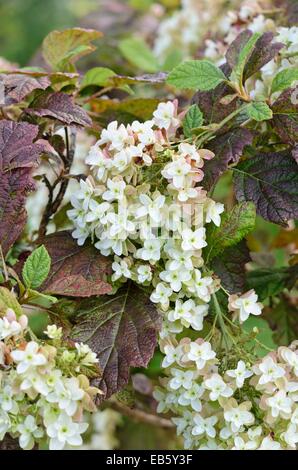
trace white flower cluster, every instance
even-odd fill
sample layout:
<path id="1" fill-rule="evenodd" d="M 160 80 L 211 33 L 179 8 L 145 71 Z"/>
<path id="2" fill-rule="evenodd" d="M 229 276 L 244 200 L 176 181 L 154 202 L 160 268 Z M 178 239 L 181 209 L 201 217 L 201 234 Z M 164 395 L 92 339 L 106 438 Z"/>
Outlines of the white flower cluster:
<path id="1" fill-rule="evenodd" d="M 81 435 L 86 431 L 88 424 L 82 421 L 83 410 L 94 411 L 95 407 L 93 400 L 99 390 L 90 386 L 85 372 L 95 368 L 97 361 L 96 356 L 86 344 L 75 344 L 74 348 L 65 347 L 62 341 L 62 329 L 50 324 L 45 333 L 49 339 L 43 342 L 36 340 L 27 342 L 27 318 L 24 314 L 18 318 L 12 309 L 7 309 L 4 316 L 0 318 L 0 442 L 8 432 L 13 438 L 18 438 L 20 447 L 26 450 L 32 449 L 35 444 L 42 442 L 48 443 L 50 450 L 62 450 L 66 445 L 79 446 L 83 443 Z"/>
<path id="2" fill-rule="evenodd" d="M 214 438 L 222 428 L 230 429 L 237 413 L 239 399 L 240 420 L 235 437 L 243 439 L 245 426 L 256 422 L 247 401 L 241 399 L 246 389 L 246 379 L 253 375 L 242 360 L 236 365 L 236 369 L 226 370 L 229 382 L 221 376 L 225 362 L 219 364 L 210 342 L 205 339 L 191 340 L 188 336 L 204 329 L 203 319 L 208 313 L 210 300 L 220 287 L 220 280 L 207 270 L 202 257 L 202 249 L 207 246 L 205 224 L 212 223 L 219 227 L 224 206 L 207 197 L 205 192 L 198 184 L 203 177 L 204 159 L 213 157 L 211 153 L 185 142 L 179 132 L 180 123 L 175 103 L 167 102 L 159 105 L 151 121 L 143 123 L 135 122 L 125 127 L 113 122 L 103 131 L 100 139 L 92 149 L 87 158 L 93 177 L 81 182 L 81 189 L 72 198 L 74 209 L 68 212 L 75 225 L 73 235 L 81 245 L 89 235 L 103 255 L 114 255 L 112 282 L 116 288 L 129 279 L 148 287 L 151 292 L 151 299 L 164 313 L 164 321 L 160 336 L 160 346 L 165 355 L 163 366 L 169 371 L 169 377 L 162 380 L 166 389 L 157 391 L 156 398 L 160 400 L 159 411 L 174 410 L 179 417 L 175 419 L 179 432 L 183 432 L 186 447 L 200 448 L 217 443 Z M 254 291 L 250 291 L 242 295 L 229 296 L 229 309 L 240 324 L 251 315 L 261 315 L 261 306 Z M 222 399 L 228 400 L 224 411 L 220 409 Z M 178 342 L 176 338 L 176 333 L 186 336 Z M 219 422 L 219 413 L 227 413 Z M 181 428 L 180 421 L 184 423 L 185 418 L 188 424 Z M 121 160 L 125 154 L 129 158 Z"/>
<path id="3" fill-rule="evenodd" d="M 177 426 L 178 433 L 183 435 L 186 448 L 205 450 L 215 449 L 220 450 L 295 450 L 298 440 L 298 352 L 296 342 L 288 348 L 280 347 L 276 353 L 271 353 L 254 364 L 240 360 L 230 369 L 228 364 L 223 368 L 223 360 L 219 361 L 209 342 L 202 339 L 192 341 L 187 337 L 178 342 L 173 340 L 164 346 L 165 357 L 162 365 L 168 368 L 168 377 L 161 380 L 163 387 L 156 390 L 154 394 L 159 403 L 158 412 L 172 411 L 179 416 L 172 419 Z"/>

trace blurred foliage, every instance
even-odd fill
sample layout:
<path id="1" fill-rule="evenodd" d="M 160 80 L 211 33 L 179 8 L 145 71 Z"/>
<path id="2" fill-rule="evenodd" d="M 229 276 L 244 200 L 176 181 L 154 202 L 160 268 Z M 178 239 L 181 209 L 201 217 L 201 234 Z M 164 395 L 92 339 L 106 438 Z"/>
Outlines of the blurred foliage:
<path id="1" fill-rule="evenodd" d="M 53 29 L 61 29 L 73 26 L 77 24 L 79 18 L 87 14 L 99 4 L 96 0 L 45 0 L 8 0 L 0 0 L 0 34 L 1 48 L 0 55 L 13 62 L 16 62 L 23 66 L 26 65 L 38 49 L 44 37 Z"/>

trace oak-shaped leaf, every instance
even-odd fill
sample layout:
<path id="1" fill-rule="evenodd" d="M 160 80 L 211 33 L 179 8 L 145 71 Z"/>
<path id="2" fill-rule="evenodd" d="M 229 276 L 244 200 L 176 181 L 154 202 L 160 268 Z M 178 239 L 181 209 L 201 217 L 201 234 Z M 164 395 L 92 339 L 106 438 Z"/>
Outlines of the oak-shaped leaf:
<path id="1" fill-rule="evenodd" d="M 254 289 L 258 295 L 261 302 L 267 298 L 278 294 L 286 288 L 290 289 L 294 286 L 298 279 L 298 265 L 286 267 L 280 268 L 267 268 L 257 269 L 252 271 L 247 274 L 247 285 L 249 289 Z"/>
<path id="2" fill-rule="evenodd" d="M 24 122 L 17 123 L 3 119 L 0 123 L 0 225 L 0 244 L 5 255 L 19 237 L 25 225 L 27 216 L 25 208 L 26 198 L 29 192 L 35 190 L 35 185 L 31 175 L 39 156 L 44 150 L 44 145 L 41 141 L 34 142 L 38 133 L 38 127 Z"/>
<path id="3" fill-rule="evenodd" d="M 49 78 L 45 76 L 36 77 L 24 74 L 18 73 L 12 73 L 10 74 L 0 74 L 0 83 L 4 88 L 4 101 L 5 105 L 10 105 L 15 104 L 20 102 L 28 95 L 33 91 L 38 89 L 45 90 L 51 83 Z"/>
<path id="4" fill-rule="evenodd" d="M 153 355 L 157 340 L 157 335 L 161 325 L 161 317 L 154 304 L 150 302 L 149 298 L 140 288 L 128 282 L 124 287 L 112 296 L 105 296 L 81 301 L 76 312 L 77 323 L 71 333 L 71 338 L 88 344 L 98 357 L 102 375 L 95 383 L 105 394 L 100 398 L 108 398 L 126 385 L 129 380 L 129 367 L 146 367 Z"/>
<path id="5" fill-rule="evenodd" d="M 207 229 L 207 241 L 208 245 L 204 250 L 205 260 L 210 261 L 216 256 L 222 253 L 227 248 L 235 245 L 238 243 L 254 228 L 255 224 L 256 213 L 254 204 L 250 202 L 246 202 L 235 205 L 230 211 L 223 214 L 220 227 L 216 227 L 214 224 L 210 224 Z"/>
<path id="6" fill-rule="evenodd" d="M 273 125 L 275 130 L 283 141 L 291 145 L 296 145 L 298 140 L 298 86 L 295 88 L 290 88 L 282 92 L 278 99 L 274 102 L 272 106 L 273 116 Z"/>
<path id="7" fill-rule="evenodd" d="M 203 185 L 205 189 L 210 190 L 222 173 L 227 169 L 229 164 L 233 163 L 237 163 L 242 155 L 244 148 L 252 143 L 253 137 L 252 132 L 244 128 L 235 128 L 221 135 L 215 137 L 208 146 L 208 149 L 212 151 L 215 155 L 214 158 L 206 162 L 204 168 L 204 176 Z"/>
<path id="8" fill-rule="evenodd" d="M 102 295 L 110 293 L 112 289 L 111 285 L 107 282 L 107 276 L 111 274 L 111 263 L 109 258 L 102 256 L 96 248 L 92 245 L 87 243 L 82 247 L 78 246 L 76 242 L 68 231 L 60 231 L 45 237 L 42 241 L 50 256 L 51 260 L 51 268 L 48 277 L 41 287 L 42 291 L 49 294 L 76 297 L 88 297 L 96 295 Z"/>
<path id="9" fill-rule="evenodd" d="M 25 206 L 27 194 L 35 189 L 35 185 L 32 179 L 31 172 L 32 168 L 18 168 L 18 169 L 6 172 L 0 169 L 0 242 L 4 255 L 5 255 L 21 234 L 26 223 L 27 217 Z"/>
<path id="10" fill-rule="evenodd" d="M 75 63 L 79 58 L 94 51 L 96 48 L 91 42 L 102 36 L 101 32 L 90 29 L 76 28 L 72 28 L 61 31 L 53 31 L 47 35 L 43 42 L 43 56 L 46 61 L 54 70 L 63 71 L 73 71 L 71 65 Z"/>
<path id="11" fill-rule="evenodd" d="M 265 219 L 278 224 L 285 225 L 289 219 L 298 218 L 298 166 L 289 149 L 284 151 L 269 153 L 260 153 L 238 164 L 234 171 L 234 184 L 236 197 L 239 202 L 248 201 L 253 201 L 256 207 L 257 213 Z"/>
<path id="12" fill-rule="evenodd" d="M 50 93 L 45 92 L 40 95 L 31 103 L 30 107 L 25 110 L 29 114 L 41 117 L 45 117 L 57 120 L 67 125 L 88 126 L 92 126 L 92 121 L 84 109 L 74 103 L 72 97 L 67 94 L 62 92 Z"/>
<path id="13" fill-rule="evenodd" d="M 221 279 L 221 283 L 225 289 L 229 291 L 229 293 L 238 293 L 244 291 L 246 279 L 245 266 L 250 260 L 250 254 L 245 240 L 242 240 L 241 242 L 231 247 L 226 248 L 220 255 L 213 258 L 210 265 L 214 272 Z"/>
<path id="14" fill-rule="evenodd" d="M 14 121 L 2 120 L 0 123 L 0 170 L 5 171 L 10 171 L 19 168 L 33 167 L 36 163 L 40 154 L 45 150 L 45 142 L 39 141 L 34 142 L 38 134 L 38 127 L 34 125 L 24 122 L 19 123 Z"/>

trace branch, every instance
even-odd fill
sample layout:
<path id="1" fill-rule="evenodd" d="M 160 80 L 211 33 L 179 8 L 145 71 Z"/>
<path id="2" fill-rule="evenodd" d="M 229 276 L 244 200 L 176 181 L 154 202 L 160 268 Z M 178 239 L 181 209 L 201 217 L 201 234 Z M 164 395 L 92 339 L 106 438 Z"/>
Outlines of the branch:
<path id="1" fill-rule="evenodd" d="M 107 402 L 107 406 L 124 415 L 136 422 L 140 422 L 155 426 L 162 428 L 170 429 L 174 429 L 175 425 L 168 419 L 166 419 L 154 414 L 150 414 L 146 412 L 136 408 L 131 408 L 115 400 L 110 400 L 112 401 Z"/>
<path id="2" fill-rule="evenodd" d="M 64 167 L 60 175 L 56 179 L 52 185 L 46 176 L 43 177 L 43 180 L 47 187 L 49 192 L 48 201 L 41 222 L 39 229 L 39 234 L 38 238 L 43 238 L 46 233 L 47 226 L 51 217 L 56 213 L 60 206 L 62 202 L 68 186 L 69 182 L 69 173 L 73 162 L 75 151 L 75 144 L 76 136 L 75 132 L 72 132 L 70 142 L 69 139 L 68 130 L 66 126 L 65 129 L 66 151 L 66 156 L 62 154 L 59 155 L 64 165 Z M 54 189 L 60 184 L 59 191 L 54 199 Z"/>

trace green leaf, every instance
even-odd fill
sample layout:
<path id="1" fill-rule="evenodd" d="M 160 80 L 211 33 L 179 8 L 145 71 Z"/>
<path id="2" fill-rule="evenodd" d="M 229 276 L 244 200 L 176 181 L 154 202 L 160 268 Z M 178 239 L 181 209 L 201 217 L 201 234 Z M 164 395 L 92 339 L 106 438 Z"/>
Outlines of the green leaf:
<path id="1" fill-rule="evenodd" d="M 174 68 L 170 73 L 167 80 L 167 84 L 174 86 L 179 89 L 191 89 L 205 91 L 213 89 L 222 82 L 226 80 L 224 73 L 216 66 L 213 63 L 206 60 L 189 60 L 191 61 L 186 61 Z"/>
<path id="2" fill-rule="evenodd" d="M 185 137 L 191 137 L 192 135 L 192 130 L 195 128 L 200 127 L 203 123 L 203 115 L 201 111 L 197 105 L 193 104 L 189 109 L 186 114 L 183 123 L 183 129 Z"/>
<path id="3" fill-rule="evenodd" d="M 249 288 L 255 290 L 259 297 L 260 301 L 262 301 L 269 297 L 276 295 L 286 288 L 291 288 L 297 280 L 298 274 L 298 266 L 293 266 L 289 267 L 270 269 L 259 269 L 251 271 L 247 275 L 247 283 Z"/>
<path id="4" fill-rule="evenodd" d="M 24 265 L 22 272 L 22 276 L 26 287 L 28 288 L 35 289 L 39 287 L 46 279 L 49 273 L 51 265 L 51 259 L 45 246 L 43 244 L 31 253 L 31 255 L 27 259 Z"/>
<path id="5" fill-rule="evenodd" d="M 118 46 L 122 54 L 131 64 L 135 66 L 139 69 L 146 72 L 152 73 L 157 72 L 160 68 L 159 64 L 156 58 L 151 50 L 143 39 L 134 37 L 130 37 L 132 38 L 127 38 L 120 41 Z"/>
<path id="6" fill-rule="evenodd" d="M 259 33 L 254 33 L 249 39 L 241 50 L 239 54 L 237 62 L 234 68 L 230 77 L 230 80 L 235 81 L 241 84 L 242 84 L 243 80 L 243 76 L 244 68 L 252 53 L 254 49 L 254 47 L 257 41 L 261 36 L 261 34 Z"/>
<path id="7" fill-rule="evenodd" d="M 71 29 L 67 29 L 63 31 L 53 31 L 43 40 L 43 56 L 47 63 L 56 71 L 74 71 L 73 64 L 81 57 L 94 51 L 97 48 L 90 42 L 102 36 L 101 32 L 90 29 L 73 28 Z"/>
<path id="8" fill-rule="evenodd" d="M 255 224 L 256 213 L 254 204 L 250 202 L 247 202 L 236 205 L 230 212 L 225 212 L 222 218 L 220 227 L 213 226 L 208 228 L 207 235 L 207 241 L 208 245 L 206 248 L 208 262 L 223 251 L 226 248 L 232 246 L 238 243 L 254 228 Z"/>
<path id="9" fill-rule="evenodd" d="M 106 86 L 109 82 L 109 78 L 116 75 L 111 69 L 103 67 L 95 67 L 91 69 L 85 74 L 85 75 L 81 84 L 81 88 L 83 88 L 90 85 L 102 86 Z"/>
<path id="10" fill-rule="evenodd" d="M 271 93 L 276 93 L 274 92 L 282 91 L 290 87 L 291 87 L 292 83 L 298 80 L 298 70 L 297 66 L 292 68 L 288 68 L 283 70 L 276 74 L 273 80 L 271 87 Z"/>
<path id="11" fill-rule="evenodd" d="M 249 117 L 250 118 L 258 122 L 271 119 L 273 115 L 272 111 L 268 105 L 264 102 L 260 101 L 255 101 L 257 102 L 253 102 L 248 105 L 247 104 L 246 110 Z"/>
<path id="12" fill-rule="evenodd" d="M 257 343 L 253 340 L 247 342 L 248 349 L 253 348 L 255 352 L 258 357 L 264 357 L 268 352 L 268 348 L 273 350 L 276 349 L 276 345 L 273 339 L 273 332 L 270 327 L 267 321 L 261 318 L 253 316 L 250 316 L 242 325 L 243 329 L 248 333 L 252 332 L 254 328 L 258 328 L 259 332 L 256 337 L 257 340 L 265 346 L 265 347 Z"/>

